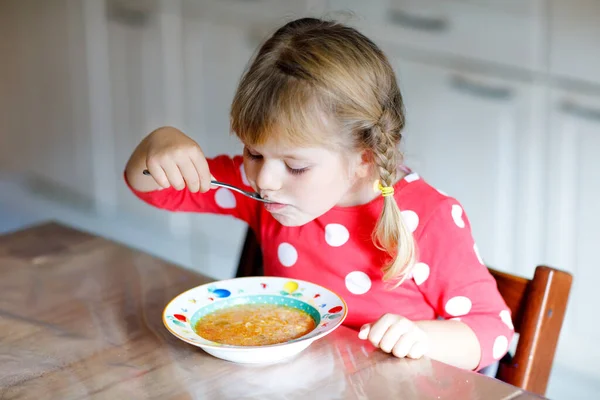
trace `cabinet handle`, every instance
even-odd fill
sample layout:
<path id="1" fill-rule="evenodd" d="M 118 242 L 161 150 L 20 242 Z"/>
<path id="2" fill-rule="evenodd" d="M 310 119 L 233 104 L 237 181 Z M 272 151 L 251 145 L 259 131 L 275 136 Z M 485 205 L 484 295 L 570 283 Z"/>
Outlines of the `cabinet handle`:
<path id="1" fill-rule="evenodd" d="M 454 75 L 451 79 L 451 87 L 461 92 L 483 98 L 498 100 L 506 100 L 511 98 L 514 94 L 512 88 L 505 86 L 491 86 L 474 81 L 463 76 Z"/>
<path id="2" fill-rule="evenodd" d="M 396 9 L 388 9 L 388 17 L 387 17 L 392 24 L 400 25 L 409 28 L 422 31 L 434 32 L 438 33 L 446 31 L 449 26 L 448 19 L 441 17 L 434 17 L 420 16 Z"/>
<path id="3" fill-rule="evenodd" d="M 591 121 L 600 122 L 600 109 L 596 109 L 591 107 L 582 105 L 568 100 L 563 100 L 560 107 L 562 111 L 570 115 L 581 118 L 586 119 Z"/>
<path id="4" fill-rule="evenodd" d="M 138 1 L 132 1 L 112 0 L 107 2 L 106 11 L 106 16 L 108 20 L 111 20 L 124 25 L 134 27 L 141 27 L 147 24 L 148 21 L 153 10 L 151 3 L 145 3 Z"/>

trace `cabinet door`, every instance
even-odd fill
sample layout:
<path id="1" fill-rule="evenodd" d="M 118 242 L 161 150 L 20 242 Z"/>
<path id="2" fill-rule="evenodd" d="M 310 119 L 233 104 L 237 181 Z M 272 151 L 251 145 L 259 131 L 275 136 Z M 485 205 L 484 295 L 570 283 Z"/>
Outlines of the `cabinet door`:
<path id="1" fill-rule="evenodd" d="M 324 1 L 320 0 L 230 0 L 225 1 L 221 0 L 183 0 L 188 15 L 194 15 L 221 24 L 244 24 L 251 21 L 255 22 L 262 21 L 276 20 L 281 24 L 293 19 L 306 16 L 306 12 L 311 12 L 317 14 L 324 8 Z"/>
<path id="2" fill-rule="evenodd" d="M 550 71 L 555 74 L 579 80 L 586 80 L 600 84 L 600 48 L 598 42 L 600 35 L 600 3 L 596 0 L 552 0 L 550 16 L 551 20 L 549 24 L 550 30 Z"/>
<path id="3" fill-rule="evenodd" d="M 595 96 L 572 93 L 564 91 L 556 91 L 552 98 L 549 143 L 549 169 L 547 223 L 547 262 L 552 266 L 569 271 L 575 275 L 560 347 L 563 355 L 574 366 L 588 366 L 600 362 L 600 353 L 594 339 L 600 336 L 600 326 L 594 317 L 598 303 L 597 296 L 600 271 L 598 267 L 600 236 L 600 159 L 598 155 L 600 151 L 600 92 Z M 580 359 L 584 353 L 590 362 Z"/>
<path id="4" fill-rule="evenodd" d="M 153 220 L 161 226 L 168 223 L 169 214 L 144 205 L 132 195 L 123 180 L 123 173 L 126 162 L 137 144 L 151 131 L 167 123 L 165 90 L 164 89 L 163 56 L 161 42 L 160 10 L 156 7 L 149 9 L 139 9 L 131 7 L 129 3 L 118 1 L 107 1 L 107 48 L 109 61 L 110 97 L 112 107 L 113 143 L 111 156 L 114 160 L 112 168 L 113 179 L 107 182 L 107 190 L 116 191 L 116 199 L 119 209 L 140 218 Z"/>
<path id="5" fill-rule="evenodd" d="M 251 25 L 234 25 L 218 22 L 208 21 L 187 10 L 188 4 L 184 3 L 183 33 L 185 82 L 185 107 L 187 133 L 199 143 L 208 157 L 224 154 L 232 155 L 241 154 L 242 147 L 238 138 L 230 132 L 229 115 L 231 103 L 240 78 L 252 55 L 262 39 L 258 30 L 254 31 Z M 241 221 L 228 217 L 206 214 L 195 214 L 190 216 L 193 246 L 191 250 L 194 263 L 205 274 L 221 279 L 229 278 L 235 275 L 241 249 L 247 225 Z"/>
<path id="6" fill-rule="evenodd" d="M 82 39 L 81 5 L 77 2 L 57 1 L 39 3 L 31 0 L 16 2 L 4 2 L 3 7 L 3 32 L 8 40 L 2 62 L 6 101 L 3 105 L 2 125 L 8 138 L 2 140 L 2 163 L 15 170 L 26 172 L 39 179 L 44 191 L 63 200 L 75 200 L 89 206 L 93 197 L 91 169 L 87 161 L 91 155 L 87 116 L 85 64 L 79 61 L 85 59 L 85 49 Z"/>
<path id="7" fill-rule="evenodd" d="M 194 123 L 192 130 L 194 138 L 199 141 L 209 156 L 225 153 L 230 154 L 239 154 L 241 147 L 236 137 L 229 134 L 229 115 L 231 103 L 239 80 L 254 51 L 250 44 L 250 39 L 248 28 L 218 24 L 204 21 L 194 27 L 192 21 L 186 21 L 186 41 L 192 45 L 196 40 L 198 49 L 197 57 L 193 57 L 192 52 L 186 52 L 186 83 L 193 86 L 196 90 L 187 95 L 190 100 L 188 112 Z M 202 110 L 198 109 L 201 103 Z"/>
<path id="8" fill-rule="evenodd" d="M 503 65 L 525 69 L 538 69 L 543 61 L 542 24 L 540 0 L 513 0 L 507 1 L 485 0 L 329 0 L 328 5 L 334 16 L 339 16 L 341 20 L 357 27 L 378 43 L 385 42 L 412 50 L 425 51 L 438 56 L 452 56 Z M 352 13 L 351 17 L 337 15 L 348 11 Z"/>
<path id="9" fill-rule="evenodd" d="M 503 270 L 525 272 L 529 275 L 534 266 L 524 264 L 522 250 L 516 243 L 524 234 L 517 218 L 531 210 L 518 210 L 528 203 L 519 201 L 519 189 L 522 183 L 537 179 L 532 172 L 521 168 L 526 153 L 523 146 L 535 131 L 531 121 L 531 99 L 534 91 L 526 84 L 461 73 L 457 71 L 414 63 L 397 58 L 394 62 L 406 107 L 407 126 L 405 132 L 405 145 L 406 163 L 436 188 L 458 199 L 462 204 L 472 224 L 473 232 L 481 254 L 487 264 Z"/>

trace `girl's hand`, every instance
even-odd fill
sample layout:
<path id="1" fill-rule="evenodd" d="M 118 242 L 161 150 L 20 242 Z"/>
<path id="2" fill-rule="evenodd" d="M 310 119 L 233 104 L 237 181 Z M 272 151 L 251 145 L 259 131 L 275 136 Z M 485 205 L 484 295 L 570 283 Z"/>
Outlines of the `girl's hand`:
<path id="1" fill-rule="evenodd" d="M 391 353 L 395 356 L 400 358 L 409 357 L 407 358 L 417 359 L 427 354 L 429 347 L 429 343 L 427 335 L 416 323 L 401 316 L 392 314 L 385 314 L 379 320 L 372 324 L 367 324 L 361 327 L 359 334 L 359 338 L 364 340 L 367 339 L 376 347 L 387 353 Z"/>
<path id="2" fill-rule="evenodd" d="M 132 186 L 137 190 L 146 191 L 172 187 L 181 190 L 187 187 L 191 192 L 207 192 L 210 188 L 211 176 L 206 159 L 199 145 L 193 140 L 177 129 L 170 127 L 163 127 L 152 132 L 141 142 L 132 155 L 126 167 L 127 178 Z M 150 176 L 142 175 L 144 168 L 149 170 Z"/>

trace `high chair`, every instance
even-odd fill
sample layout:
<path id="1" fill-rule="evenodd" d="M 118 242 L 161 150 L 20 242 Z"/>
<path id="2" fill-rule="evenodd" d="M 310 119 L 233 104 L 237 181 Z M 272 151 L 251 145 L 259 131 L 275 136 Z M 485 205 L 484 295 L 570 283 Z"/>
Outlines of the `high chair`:
<path id="1" fill-rule="evenodd" d="M 573 276 L 567 272 L 545 266 L 538 266 L 535 270 L 534 277 L 530 279 L 488 268 L 497 283 L 500 292 L 511 311 L 515 330 L 519 335 L 518 342 L 513 356 L 509 354 L 500 361 L 496 377 L 505 382 L 523 389 L 543 396 L 545 394 L 566 309 Z M 253 230 L 248 229 L 237 270 L 236 277 L 263 275 L 261 250 Z"/>

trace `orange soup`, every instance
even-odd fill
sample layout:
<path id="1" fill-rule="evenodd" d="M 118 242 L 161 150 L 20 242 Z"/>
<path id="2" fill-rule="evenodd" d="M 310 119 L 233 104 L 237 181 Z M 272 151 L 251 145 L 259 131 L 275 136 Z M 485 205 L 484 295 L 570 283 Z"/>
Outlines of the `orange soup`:
<path id="1" fill-rule="evenodd" d="M 315 329 L 315 323 L 311 316 L 305 312 L 297 309 L 285 306 L 268 304 L 248 304 L 228 307 L 203 316 L 196 324 L 195 330 L 198 335 L 208 340 L 224 344 L 243 346 L 256 346 L 282 343 L 302 336 Z"/>

